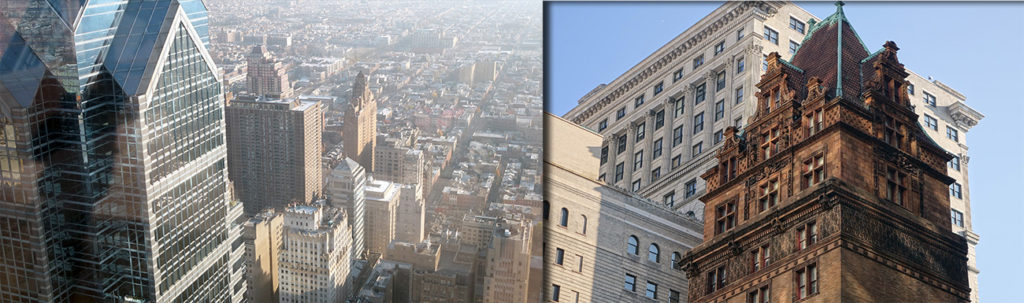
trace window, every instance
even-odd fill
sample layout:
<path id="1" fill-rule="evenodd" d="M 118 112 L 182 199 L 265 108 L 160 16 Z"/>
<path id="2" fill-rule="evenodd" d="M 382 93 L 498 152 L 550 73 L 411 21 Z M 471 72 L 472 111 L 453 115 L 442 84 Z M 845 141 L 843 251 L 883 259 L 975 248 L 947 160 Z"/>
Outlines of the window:
<path id="1" fill-rule="evenodd" d="M 958 199 L 962 199 L 961 185 L 959 183 L 955 182 L 956 183 L 951 184 L 950 188 L 952 196 L 957 198 Z"/>
<path id="2" fill-rule="evenodd" d="M 604 130 L 608 127 L 608 121 L 607 119 L 603 119 L 603 120 L 599 122 L 598 127 L 598 131 L 600 132 Z"/>
<path id="3" fill-rule="evenodd" d="M 674 107 L 674 118 L 682 115 L 684 111 L 684 97 L 679 98 L 673 101 Z"/>
<path id="4" fill-rule="evenodd" d="M 765 25 L 764 30 L 764 38 L 770 42 L 776 45 L 778 45 L 778 32 Z"/>
<path id="5" fill-rule="evenodd" d="M 936 98 L 932 95 L 926 92 L 923 92 L 924 96 L 923 99 L 925 104 L 929 106 L 934 107 L 936 106 Z"/>
<path id="6" fill-rule="evenodd" d="M 618 142 L 617 151 L 617 155 L 625 151 L 626 149 L 626 145 L 627 141 L 626 134 L 621 134 L 618 138 L 617 144 Z"/>
<path id="7" fill-rule="evenodd" d="M 718 101 L 715 106 L 716 107 L 715 112 L 715 117 L 714 119 L 716 122 L 724 117 L 724 110 L 725 108 L 724 103 L 724 99 L 719 101 Z"/>
<path id="8" fill-rule="evenodd" d="M 884 132 L 884 141 L 900 149 L 903 141 L 902 124 L 891 117 L 887 117 L 884 124 L 885 129 Z"/>
<path id="9" fill-rule="evenodd" d="M 575 271 L 582 273 L 583 269 L 583 258 L 581 255 L 577 255 L 577 261 L 578 259 L 577 265 L 578 263 L 577 270 Z"/>
<path id="10" fill-rule="evenodd" d="M 695 158 L 697 156 L 702 152 L 702 142 L 698 142 L 698 143 L 694 145 L 693 144 L 691 157 Z"/>
<path id="11" fill-rule="evenodd" d="M 693 59 L 693 69 L 695 70 L 704 63 L 704 59 L 703 55 L 700 55 Z"/>
<path id="12" fill-rule="evenodd" d="M 724 137 L 723 132 L 722 130 L 719 130 L 714 133 L 713 144 L 717 144 L 721 142 L 722 141 Z"/>
<path id="13" fill-rule="evenodd" d="M 659 167 L 657 167 L 651 170 L 651 182 L 653 182 L 660 178 L 661 174 L 661 168 Z"/>
<path id="14" fill-rule="evenodd" d="M 914 86 L 913 84 L 908 83 L 907 85 L 907 89 L 909 94 L 912 95 L 915 93 Z"/>
<path id="15" fill-rule="evenodd" d="M 645 297 L 652 299 L 657 299 L 657 284 L 650 282 L 652 281 L 647 281 Z"/>
<path id="16" fill-rule="evenodd" d="M 678 263 L 680 262 L 681 258 L 681 254 L 678 252 L 673 252 L 671 256 L 671 267 L 674 269 L 678 269 Z"/>
<path id="17" fill-rule="evenodd" d="M 653 243 L 649 246 L 649 250 L 648 261 L 656 263 L 660 263 L 660 251 L 659 246 Z"/>
<path id="18" fill-rule="evenodd" d="M 695 91 L 695 100 L 694 104 L 696 105 L 699 104 L 705 100 L 706 87 L 706 83 L 700 83 L 702 84 L 696 86 Z"/>
<path id="19" fill-rule="evenodd" d="M 636 126 L 636 129 L 635 142 L 639 142 L 640 140 L 644 139 L 645 135 L 645 124 L 646 123 L 642 122 Z"/>
<path id="20" fill-rule="evenodd" d="M 694 116 L 694 123 L 693 134 L 696 134 L 703 130 L 704 123 L 704 119 L 703 112 L 701 112 Z"/>
<path id="21" fill-rule="evenodd" d="M 816 243 L 817 239 L 817 228 L 815 222 L 811 222 L 797 228 L 797 249 L 800 250 L 806 249 L 807 247 Z"/>
<path id="22" fill-rule="evenodd" d="M 791 40 L 789 43 L 789 53 L 791 54 L 795 54 L 797 51 L 800 45 L 800 44 L 796 42 Z"/>
<path id="23" fill-rule="evenodd" d="M 689 198 L 696 194 L 696 179 L 691 179 L 691 180 L 685 183 L 685 198 Z"/>
<path id="24" fill-rule="evenodd" d="M 603 173 L 599 175 L 598 180 L 601 181 L 606 181 L 606 175 L 607 174 Z"/>
<path id="25" fill-rule="evenodd" d="M 636 97 L 634 103 L 634 108 L 638 108 L 644 104 L 644 95 L 639 95 L 641 96 Z"/>
<path id="26" fill-rule="evenodd" d="M 802 34 L 804 34 L 805 24 L 802 22 L 793 17 L 791 17 L 789 26 L 792 30 L 793 29 Z"/>
<path id="27" fill-rule="evenodd" d="M 749 292 L 747 302 L 750 303 L 766 303 L 770 302 L 770 291 L 769 286 L 765 285 L 757 289 L 755 289 Z"/>
<path id="28" fill-rule="evenodd" d="M 601 148 L 600 163 L 602 165 L 606 163 L 607 163 L 608 157 L 608 146 L 604 146 Z"/>
<path id="29" fill-rule="evenodd" d="M 742 59 L 737 60 L 736 65 L 736 73 L 738 74 L 743 72 L 745 67 L 745 59 L 740 58 Z"/>
<path id="30" fill-rule="evenodd" d="M 958 131 L 950 126 L 947 126 L 947 137 L 951 140 L 955 142 L 958 142 Z"/>
<path id="31" fill-rule="evenodd" d="M 655 115 L 655 123 L 654 130 L 657 130 L 664 126 L 665 118 L 665 113 L 664 109 L 658 111 Z"/>
<path id="32" fill-rule="evenodd" d="M 722 41 L 715 45 L 714 50 L 714 55 L 716 55 L 716 56 L 721 53 L 724 52 L 724 41 Z"/>
<path id="33" fill-rule="evenodd" d="M 653 146 L 652 159 L 656 159 L 662 155 L 663 147 L 662 149 L 662 144 L 663 138 L 659 138 L 654 141 Z"/>
<path id="34" fill-rule="evenodd" d="M 805 189 L 809 187 L 820 183 L 824 181 L 825 175 L 824 157 L 822 153 L 806 160 L 803 164 L 803 169 L 802 188 Z"/>
<path id="35" fill-rule="evenodd" d="M 684 73 L 682 68 L 681 68 L 674 72 L 673 77 L 673 82 L 677 81 L 682 78 L 683 78 Z"/>
<path id="36" fill-rule="evenodd" d="M 616 118 L 617 120 L 622 118 L 625 116 L 626 112 L 626 108 L 624 107 L 618 110 L 616 114 Z"/>
<path id="37" fill-rule="evenodd" d="M 638 239 L 634 236 L 630 235 L 627 241 L 627 252 L 632 255 L 638 255 Z"/>
<path id="38" fill-rule="evenodd" d="M 632 186 L 632 191 L 636 192 L 640 190 L 641 186 L 641 179 L 638 178 L 637 180 L 633 181 Z"/>
<path id="39" fill-rule="evenodd" d="M 887 187 L 886 198 L 899 205 L 903 205 L 904 197 L 906 190 L 906 174 L 891 167 L 887 169 L 886 179 L 887 181 Z"/>
<path id="40" fill-rule="evenodd" d="M 706 292 L 709 294 L 715 291 L 724 287 L 726 282 L 725 275 L 725 267 L 723 266 L 716 269 L 710 270 L 707 274 L 707 285 Z"/>
<path id="41" fill-rule="evenodd" d="M 663 82 L 660 82 L 654 86 L 654 95 L 656 95 L 663 91 L 663 87 L 664 88 Z"/>
<path id="42" fill-rule="evenodd" d="M 778 204 L 779 200 L 779 183 L 778 179 L 773 179 L 763 184 L 760 188 L 760 192 L 758 212 L 763 212 L 772 207 Z"/>
<path id="43" fill-rule="evenodd" d="M 671 163 L 673 169 L 681 165 L 681 155 L 677 155 L 672 158 Z"/>
<path id="44" fill-rule="evenodd" d="M 770 264 L 771 260 L 771 256 L 770 247 L 767 243 L 758 248 L 755 248 L 752 253 L 752 271 L 757 271 L 766 268 Z"/>
<path id="45" fill-rule="evenodd" d="M 725 88 L 726 84 L 726 75 L 725 71 L 722 71 L 717 74 L 716 79 L 716 92 L 721 90 Z"/>
<path id="46" fill-rule="evenodd" d="M 559 301 L 560 291 L 560 286 L 556 284 L 553 284 L 552 291 L 552 301 L 558 302 Z"/>
<path id="47" fill-rule="evenodd" d="M 737 40 L 739 40 L 743 38 L 745 34 L 744 35 L 744 30 L 745 29 L 741 28 L 737 30 L 736 34 Z"/>
<path id="48" fill-rule="evenodd" d="M 585 215 L 581 215 L 580 233 L 582 234 L 586 234 L 587 226 L 588 221 L 586 216 Z"/>
<path id="49" fill-rule="evenodd" d="M 628 291 L 635 292 L 635 288 L 636 278 L 635 276 L 630 274 L 626 274 L 625 277 L 625 284 L 624 289 Z"/>
<path id="50" fill-rule="evenodd" d="M 962 227 L 964 226 L 963 217 L 963 213 L 957 210 L 951 208 L 952 224 L 955 226 Z"/>
<path id="51" fill-rule="evenodd" d="M 738 129 L 742 127 L 742 117 L 739 117 L 734 120 L 734 126 Z"/>
<path id="52" fill-rule="evenodd" d="M 675 192 L 673 191 L 663 196 L 663 201 L 664 205 L 671 206 L 669 207 L 674 206 L 675 198 Z"/>
<path id="53" fill-rule="evenodd" d="M 774 155 L 778 152 L 778 145 L 779 129 L 775 128 L 770 131 L 763 133 L 761 137 L 761 149 L 765 159 L 767 159 Z"/>
<path id="54" fill-rule="evenodd" d="M 949 167 L 954 170 L 959 171 L 960 171 L 960 157 L 958 156 L 953 156 L 953 157 L 949 162 Z"/>
<path id="55" fill-rule="evenodd" d="M 937 119 L 934 118 L 926 114 L 925 113 L 924 118 L 924 119 L 926 126 L 927 127 L 933 130 L 937 131 Z"/>
<path id="56" fill-rule="evenodd" d="M 616 165 L 615 170 L 614 182 L 618 182 L 622 180 L 623 176 L 624 168 L 624 164 L 625 163 L 621 162 Z"/>
<path id="57" fill-rule="evenodd" d="M 636 152 L 634 156 L 634 165 L 633 170 L 636 171 L 643 167 L 643 150 Z"/>
<path id="58" fill-rule="evenodd" d="M 765 54 L 763 54 L 762 63 L 762 71 L 767 71 L 768 64 L 767 61 L 767 55 Z"/>
<path id="59" fill-rule="evenodd" d="M 743 102 L 743 96 L 744 90 L 743 92 L 743 87 L 740 87 L 736 89 L 735 94 L 735 104 L 739 104 Z"/>
<path id="60" fill-rule="evenodd" d="M 736 206 L 734 202 L 729 202 L 718 206 L 715 211 L 716 229 L 716 235 L 730 230 L 735 227 L 736 223 Z"/>
<path id="61" fill-rule="evenodd" d="M 559 265 L 563 265 L 564 259 L 564 250 L 560 248 L 557 248 L 556 251 L 555 264 Z"/>
<path id="62" fill-rule="evenodd" d="M 812 135 L 818 132 L 822 129 L 823 125 L 823 109 L 819 109 L 809 113 L 809 114 L 805 116 L 806 123 L 807 127 L 808 136 Z"/>
<path id="63" fill-rule="evenodd" d="M 559 225 L 563 227 L 567 227 L 568 219 L 568 212 L 567 208 L 562 208 L 561 211 L 561 216 Z"/>
<path id="64" fill-rule="evenodd" d="M 669 303 L 679 303 L 680 301 L 680 296 L 681 296 L 680 292 L 674 290 L 670 290 L 670 292 Z"/>
<path id="65" fill-rule="evenodd" d="M 683 141 L 683 125 L 679 125 L 681 126 L 676 127 L 673 132 L 673 147 L 678 145 L 682 143 Z"/>
<path id="66" fill-rule="evenodd" d="M 818 293 L 818 278 L 816 264 L 811 264 L 796 271 L 797 278 L 797 299 L 804 299 L 810 296 Z"/>

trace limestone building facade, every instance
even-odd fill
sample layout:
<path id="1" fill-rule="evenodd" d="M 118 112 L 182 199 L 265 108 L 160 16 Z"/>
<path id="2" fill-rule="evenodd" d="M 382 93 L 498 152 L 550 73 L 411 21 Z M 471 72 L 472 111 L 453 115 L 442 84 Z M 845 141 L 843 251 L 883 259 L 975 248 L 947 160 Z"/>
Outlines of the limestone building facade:
<path id="1" fill-rule="evenodd" d="M 701 242 L 701 224 L 659 203 L 605 184 L 599 180 L 599 152 L 602 142 L 601 136 L 585 128 L 552 115 L 545 115 L 545 136 L 546 140 L 545 171 L 544 238 L 545 302 L 648 302 L 656 301 L 679 302 L 687 297 L 687 286 L 684 273 L 671 265 L 685 252 Z"/>
<path id="2" fill-rule="evenodd" d="M 283 242 L 283 216 L 271 209 L 258 214 L 247 221 L 243 224 L 242 238 L 245 248 L 244 258 L 245 262 L 245 279 L 248 283 L 245 297 L 247 302 L 262 303 L 277 303 L 279 296 L 279 258 Z"/>
<path id="3" fill-rule="evenodd" d="M 364 236 L 366 248 L 369 253 L 384 254 L 390 242 L 395 239 L 396 231 L 396 221 L 400 196 L 399 188 L 393 183 L 387 181 L 370 179 L 366 184 L 365 189 L 365 201 L 366 205 L 364 229 L 365 228 Z"/>
<path id="4" fill-rule="evenodd" d="M 246 58 L 247 66 L 247 87 L 249 94 L 271 98 L 287 98 L 292 97 L 292 90 L 287 72 L 286 66 L 280 62 L 276 61 L 273 57 L 267 50 L 265 45 L 254 45 Z"/>
<path id="5" fill-rule="evenodd" d="M 280 279 L 279 296 L 280 302 L 288 303 L 307 302 L 339 302 L 349 297 L 353 292 L 349 276 L 351 265 L 351 231 L 347 214 L 341 209 L 329 207 L 321 201 L 313 204 L 291 206 L 284 210 L 284 234 L 278 273 Z"/>
<path id="6" fill-rule="evenodd" d="M 344 209 L 349 216 L 352 228 L 352 260 L 362 258 L 366 251 L 365 237 L 366 211 L 365 188 L 368 180 L 364 169 L 356 162 L 350 158 L 345 158 L 331 170 L 325 190 L 328 195 L 328 205 Z"/>
<path id="7" fill-rule="evenodd" d="M 360 71 L 354 81 L 349 105 L 345 111 L 343 131 L 344 152 L 346 156 L 355 160 L 368 172 L 374 172 L 374 163 L 377 127 L 377 104 L 372 92 L 369 87 L 368 77 Z"/>

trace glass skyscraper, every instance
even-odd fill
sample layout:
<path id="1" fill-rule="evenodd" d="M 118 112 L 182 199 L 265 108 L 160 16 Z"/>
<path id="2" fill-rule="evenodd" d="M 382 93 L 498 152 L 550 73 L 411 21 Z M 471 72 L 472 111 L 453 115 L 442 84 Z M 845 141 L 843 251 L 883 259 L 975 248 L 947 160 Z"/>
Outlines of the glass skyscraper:
<path id="1" fill-rule="evenodd" d="M 240 238 L 242 206 L 234 199 L 226 171 L 222 89 L 219 75 L 208 53 L 209 41 L 206 6 L 202 0 L 25 0 L 0 2 L 0 302 L 239 302 L 244 292 L 241 256 L 244 251 Z"/>

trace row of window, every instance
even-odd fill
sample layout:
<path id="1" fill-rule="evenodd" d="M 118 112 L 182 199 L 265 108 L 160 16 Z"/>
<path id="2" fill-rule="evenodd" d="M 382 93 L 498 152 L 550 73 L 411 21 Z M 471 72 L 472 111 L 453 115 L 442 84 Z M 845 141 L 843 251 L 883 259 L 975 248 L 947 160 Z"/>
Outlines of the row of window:
<path id="1" fill-rule="evenodd" d="M 560 212 L 559 226 L 567 228 L 569 221 L 569 213 L 568 209 L 563 207 Z M 588 219 L 586 215 L 581 214 L 578 227 L 577 232 L 584 235 L 586 234 L 587 230 Z"/>
<path id="2" fill-rule="evenodd" d="M 646 283 L 645 293 L 645 297 L 649 299 L 656 300 L 659 298 L 658 291 L 658 284 L 649 280 Z M 636 292 L 637 277 L 635 275 L 627 273 L 624 280 L 624 290 L 632 292 Z M 680 292 L 670 289 L 670 292 L 668 302 L 672 303 L 676 303 L 680 302 Z"/>
<path id="3" fill-rule="evenodd" d="M 795 273 L 797 299 L 803 299 L 818 292 L 817 283 L 817 269 L 814 263 L 798 268 Z M 766 244 L 752 250 L 749 255 L 751 273 L 766 269 L 772 262 L 770 245 Z M 814 222 L 809 222 L 797 228 L 796 233 L 796 250 L 806 249 L 817 242 L 817 228 Z M 706 294 L 710 294 L 725 287 L 728 283 L 725 265 L 709 270 L 706 274 Z M 756 288 L 748 293 L 748 302 L 767 302 L 768 292 L 767 286 Z"/>
<path id="4" fill-rule="evenodd" d="M 639 256 L 639 242 L 637 236 L 632 235 L 627 238 L 627 253 L 630 255 Z M 654 263 L 660 263 L 660 247 L 655 243 L 651 243 L 648 248 L 648 261 Z M 671 267 L 674 268 L 676 267 L 676 263 L 680 260 L 681 256 L 679 252 L 673 252 L 671 256 Z"/>
<path id="5" fill-rule="evenodd" d="M 925 126 L 930 129 L 934 131 L 938 131 L 938 120 L 930 115 L 924 114 Z M 946 132 L 947 138 L 955 142 L 959 142 L 958 139 L 959 135 L 957 130 L 951 126 L 947 125 Z"/>

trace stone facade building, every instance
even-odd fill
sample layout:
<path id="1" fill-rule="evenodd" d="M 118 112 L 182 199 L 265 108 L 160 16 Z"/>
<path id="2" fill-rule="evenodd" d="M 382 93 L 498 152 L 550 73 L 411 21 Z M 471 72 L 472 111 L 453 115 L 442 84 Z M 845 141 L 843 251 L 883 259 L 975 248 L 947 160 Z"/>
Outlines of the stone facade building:
<path id="1" fill-rule="evenodd" d="M 245 295 L 246 302 L 261 303 L 277 303 L 279 296 L 278 292 L 280 281 L 278 273 L 280 252 L 283 244 L 283 216 L 273 210 L 268 210 L 253 217 L 244 223 L 242 233 L 242 238 L 245 248 L 244 258 L 245 262 L 245 279 L 248 283 Z"/>
<path id="2" fill-rule="evenodd" d="M 374 151 L 376 144 L 377 120 L 377 103 L 369 87 L 367 76 L 361 72 L 356 77 L 353 84 L 352 93 L 348 106 L 345 111 L 343 131 L 344 154 L 357 162 L 368 172 L 374 172 Z"/>
<path id="3" fill-rule="evenodd" d="M 353 251 L 352 260 L 362 258 L 366 251 L 365 237 L 366 211 L 365 189 L 368 179 L 364 170 L 359 164 L 350 158 L 344 158 L 338 165 L 331 170 L 325 190 L 328 195 L 328 201 L 331 206 L 344 209 L 349 216 L 352 227 Z"/>
<path id="4" fill-rule="evenodd" d="M 353 292 L 349 275 L 352 262 L 349 258 L 352 246 L 351 231 L 347 214 L 341 209 L 329 207 L 319 201 L 315 204 L 290 206 L 284 212 L 284 234 L 278 273 L 280 281 L 279 296 L 281 303 L 314 302 L 339 302 L 349 297 Z"/>
<path id="5" fill-rule="evenodd" d="M 422 195 L 422 191 L 418 185 L 397 184 L 399 191 L 399 204 L 397 208 L 395 240 L 411 243 L 419 243 L 425 239 L 427 233 L 426 216 L 426 204 Z"/>
<path id="6" fill-rule="evenodd" d="M 546 115 L 545 139 L 559 144 L 548 144 L 545 160 L 544 189 L 547 199 L 544 206 L 545 246 L 544 244 L 545 302 L 649 302 L 658 301 L 679 302 L 687 297 L 687 286 L 684 273 L 671 265 L 687 250 L 701 242 L 701 226 L 699 222 L 688 218 L 659 203 L 607 185 L 598 180 L 599 155 L 602 139 L 598 134 L 555 116 Z"/>
<path id="7" fill-rule="evenodd" d="M 384 254 L 386 249 L 391 241 L 395 239 L 396 231 L 396 220 L 398 213 L 398 208 L 400 195 L 399 188 L 393 183 L 386 181 L 372 179 L 366 183 L 365 190 L 365 202 L 366 206 L 364 227 L 365 229 L 364 236 L 366 248 L 369 253 Z"/>
<path id="8" fill-rule="evenodd" d="M 487 248 L 483 282 L 483 303 L 497 303 L 501 302 L 520 303 L 527 303 L 528 285 L 530 271 L 532 234 L 533 230 L 532 225 L 529 221 L 503 221 L 492 229 L 493 236 Z"/>
<path id="9" fill-rule="evenodd" d="M 735 127 L 726 127 L 723 146 L 716 155 L 716 164 L 700 176 L 706 183 L 703 242 L 685 254 L 680 263 L 689 281 L 689 302 L 790 302 L 968 302 L 970 298 L 967 264 L 967 241 L 952 232 L 947 216 L 950 212 L 949 186 L 956 180 L 946 175 L 946 168 L 953 155 L 931 140 L 919 123 L 909 94 L 907 73 L 897 57 L 898 46 L 890 41 L 874 53 L 869 52 L 845 17 L 839 1 L 836 13 L 818 22 L 811 22 L 801 47 L 789 62 L 774 52 L 768 55 L 766 73 L 756 86 L 757 108 L 741 134 Z"/>
<path id="10" fill-rule="evenodd" d="M 271 98 L 287 98 L 292 97 L 292 89 L 289 80 L 286 67 L 281 63 L 276 61 L 267 50 L 265 45 L 260 44 L 253 46 L 251 51 L 247 56 L 247 88 L 249 94 Z"/>

